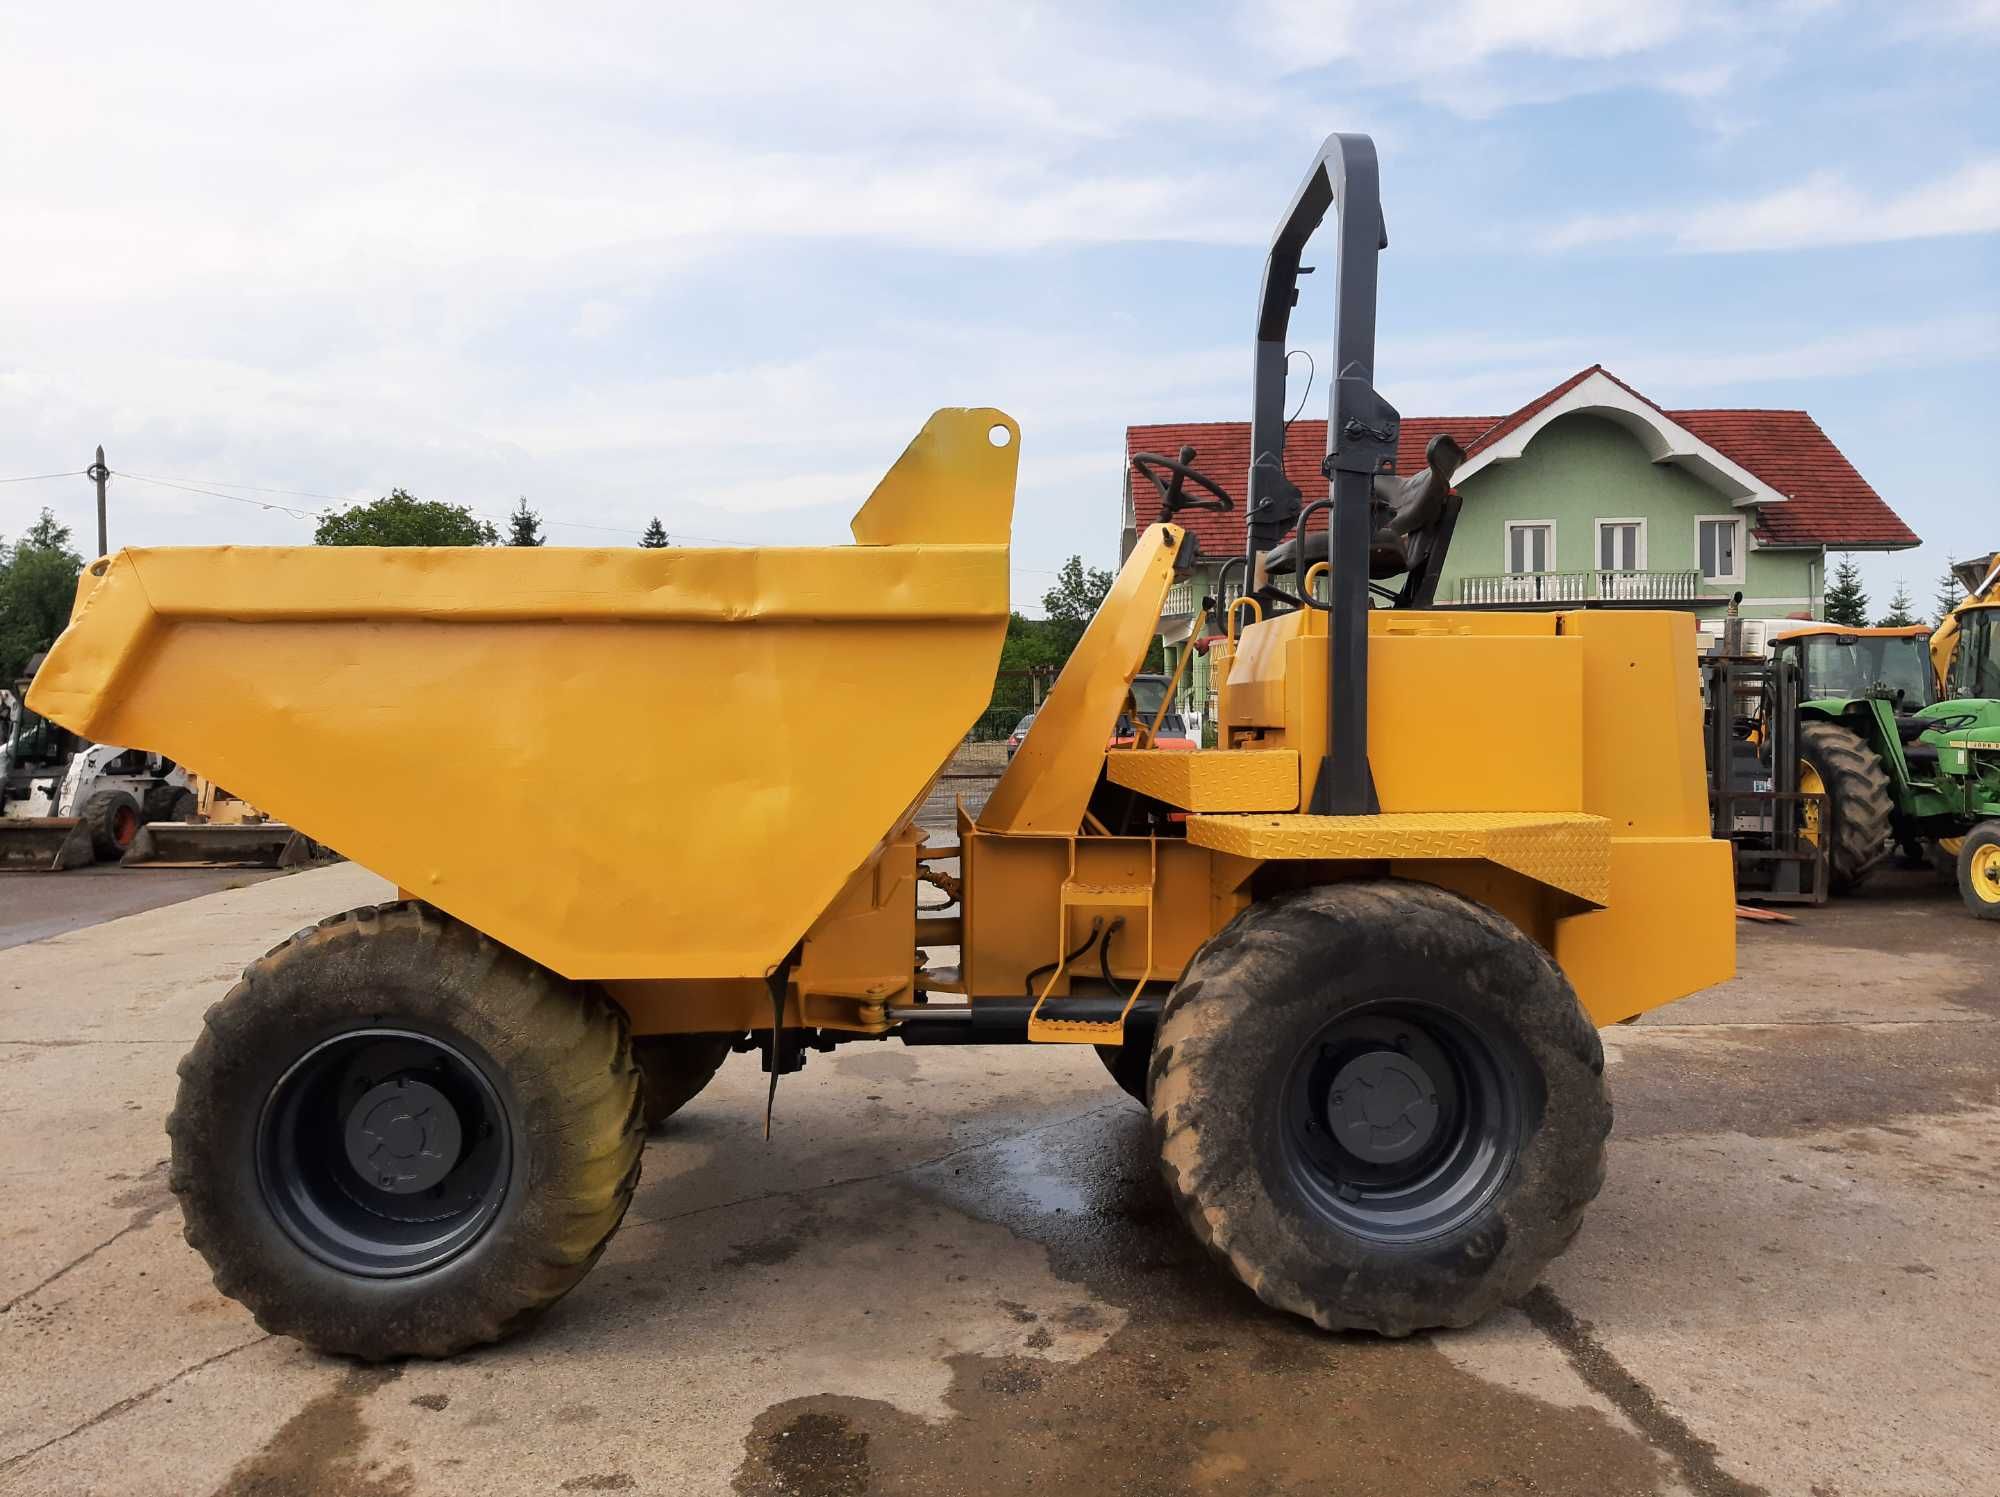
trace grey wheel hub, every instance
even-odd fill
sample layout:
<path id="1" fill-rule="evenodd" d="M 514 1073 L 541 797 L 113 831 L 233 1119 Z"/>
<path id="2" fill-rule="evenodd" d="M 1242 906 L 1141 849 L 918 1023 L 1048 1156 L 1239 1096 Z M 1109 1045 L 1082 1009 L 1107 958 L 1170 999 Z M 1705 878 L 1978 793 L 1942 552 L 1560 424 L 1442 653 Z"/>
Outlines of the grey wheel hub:
<path id="1" fill-rule="evenodd" d="M 1436 1133 L 1440 1115 L 1436 1085 L 1423 1066 L 1409 1055 L 1392 1050 L 1372 1050 L 1352 1059 L 1337 1071 L 1327 1095 L 1326 1120 L 1330 1135 L 1355 1156 L 1374 1164 L 1393 1165 L 1409 1160 L 1423 1151 Z"/>
<path id="2" fill-rule="evenodd" d="M 344 1133 L 348 1159 L 362 1179 L 391 1194 L 408 1195 L 428 1190 L 441 1183 L 459 1160 L 464 1139 L 457 1111 L 443 1093 L 422 1080 L 400 1076 L 372 1087 L 350 1108 Z"/>

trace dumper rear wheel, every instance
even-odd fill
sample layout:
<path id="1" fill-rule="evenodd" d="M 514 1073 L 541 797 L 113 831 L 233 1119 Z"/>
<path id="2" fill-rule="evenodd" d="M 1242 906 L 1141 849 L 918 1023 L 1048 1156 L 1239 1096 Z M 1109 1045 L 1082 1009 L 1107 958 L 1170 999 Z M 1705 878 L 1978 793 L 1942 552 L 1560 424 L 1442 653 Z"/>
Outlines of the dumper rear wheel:
<path id="1" fill-rule="evenodd" d="M 1097 1055 L 1114 1082 L 1133 1099 L 1144 1105 L 1147 1099 L 1147 1082 L 1150 1059 L 1150 1048 L 1133 1042 L 1121 1045 L 1094 1045 Z"/>
<path id="2" fill-rule="evenodd" d="M 719 1032 L 640 1036 L 633 1041 L 635 1057 L 643 1078 L 644 1122 L 649 1130 L 660 1126 L 704 1089 L 731 1052 L 736 1036 Z"/>
<path id="3" fill-rule="evenodd" d="M 360 1357 L 442 1356 L 509 1335 L 575 1285 L 591 1267 L 625 1212 L 638 1177 L 642 1135 L 639 1080 L 623 1015 L 591 986 L 571 983 L 421 903 L 349 911 L 299 933 L 260 959 L 208 1014 L 200 1037 L 180 1065 L 181 1088 L 170 1120 L 172 1187 L 181 1200 L 187 1241 L 210 1263 L 217 1289 L 247 1306 L 263 1328 L 329 1352 Z"/>
<path id="4" fill-rule="evenodd" d="M 1526 1292 L 1574 1236 L 1600 1185 L 1611 1114 L 1598 1037 L 1561 973 L 1534 942 L 1491 910 L 1431 885 L 1371 879 L 1301 891 L 1254 904 L 1203 946 L 1167 1000 L 1153 1057 L 1151 1104 L 1168 1189 L 1196 1235 L 1265 1301 L 1334 1329 L 1368 1329 L 1396 1337 L 1429 1327 L 1467 1325 Z"/>

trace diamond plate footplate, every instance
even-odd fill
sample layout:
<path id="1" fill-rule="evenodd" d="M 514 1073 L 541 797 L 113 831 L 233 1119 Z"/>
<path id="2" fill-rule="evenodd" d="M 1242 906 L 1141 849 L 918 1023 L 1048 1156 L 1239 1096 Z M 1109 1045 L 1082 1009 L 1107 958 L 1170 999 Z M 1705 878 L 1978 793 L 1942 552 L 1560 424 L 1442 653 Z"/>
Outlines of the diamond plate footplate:
<path id="1" fill-rule="evenodd" d="M 1137 791 L 1172 806 L 1193 812 L 1290 812 L 1299 805 L 1300 788 L 1299 756 L 1296 750 L 1113 750 L 1106 754 L 1106 772 L 1111 783 Z"/>
<path id="2" fill-rule="evenodd" d="M 1579 813 L 1464 812 L 1460 813 L 1393 813 L 1346 817 L 1303 815 L 1192 815 L 1187 822 L 1188 841 L 1216 851 L 1258 860 L 1480 860 L 1494 863 L 1597 907 L 1608 905 L 1610 894 L 1610 822 L 1605 818 Z"/>

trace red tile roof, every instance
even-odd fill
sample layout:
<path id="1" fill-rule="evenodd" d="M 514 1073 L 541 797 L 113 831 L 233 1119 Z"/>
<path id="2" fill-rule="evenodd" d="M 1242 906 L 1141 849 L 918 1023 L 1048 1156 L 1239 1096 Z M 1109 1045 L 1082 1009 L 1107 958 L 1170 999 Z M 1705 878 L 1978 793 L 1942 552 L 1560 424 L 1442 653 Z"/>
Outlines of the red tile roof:
<path id="1" fill-rule="evenodd" d="M 1127 428 L 1127 455 L 1145 451 L 1176 459 L 1182 444 L 1197 448 L 1194 465 L 1216 479 L 1237 500 L 1237 509 L 1223 513 L 1184 512 L 1177 521 L 1197 536 L 1204 554 L 1216 557 L 1242 553 L 1245 537 L 1242 506 L 1250 458 L 1250 426 L 1246 421 L 1135 426 Z M 1306 503 L 1327 497 L 1328 485 L 1320 470 L 1326 443 L 1326 421 L 1301 419 L 1293 421 L 1286 443 L 1285 464 L 1288 477 L 1300 487 Z M 1465 446 L 1494 423 L 1492 417 L 1420 418 L 1403 419 L 1399 439 L 1397 472 L 1407 474 L 1422 468 L 1424 450 L 1432 436 L 1444 431 Z M 1136 473 L 1130 473 L 1136 516 L 1142 525 L 1158 518 L 1160 498 L 1152 483 Z M 1324 512 L 1308 525 L 1313 532 L 1324 528 Z"/>
<path id="2" fill-rule="evenodd" d="M 1894 549 L 1919 545 L 1920 539 L 1865 480 L 1807 412 L 1800 410 L 1712 410 L 1669 411 L 1668 417 L 1787 497 L 1790 502 L 1760 508 L 1757 539 L 1770 544 Z"/>
<path id="3" fill-rule="evenodd" d="M 1421 467 L 1424 447 L 1437 432 L 1448 432 L 1472 455 L 1514 431 L 1590 376 L 1600 373 L 1754 475 L 1789 502 L 1761 507 L 1755 534 L 1764 544 L 1888 549 L 1915 546 L 1919 541 L 1805 411 L 1702 409 L 1667 412 L 1598 364 L 1584 369 L 1505 417 L 1405 417 L 1401 428 L 1397 471 L 1406 475 Z M 1174 457 L 1183 443 L 1197 448 L 1196 465 L 1218 479 L 1238 500 L 1239 508 L 1227 514 L 1184 514 L 1181 522 L 1196 533 L 1207 555 L 1232 555 L 1243 550 L 1242 489 L 1249 462 L 1249 424 L 1245 421 L 1132 426 L 1127 429 L 1127 453 L 1148 451 Z M 1310 502 L 1328 492 L 1318 467 L 1325 450 L 1325 421 L 1294 421 L 1287 443 L 1286 470 Z M 1143 477 L 1129 474 L 1136 515 L 1145 524 L 1158 516 L 1158 494 Z"/>

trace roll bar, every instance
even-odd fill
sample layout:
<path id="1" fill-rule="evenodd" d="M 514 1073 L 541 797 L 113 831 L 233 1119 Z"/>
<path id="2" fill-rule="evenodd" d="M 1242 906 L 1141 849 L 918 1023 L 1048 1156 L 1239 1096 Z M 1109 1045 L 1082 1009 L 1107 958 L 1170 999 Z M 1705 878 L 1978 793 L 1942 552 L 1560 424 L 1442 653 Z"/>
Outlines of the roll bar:
<path id="1" fill-rule="evenodd" d="M 1373 388 L 1378 253 L 1386 247 L 1375 145 L 1367 135 L 1335 133 L 1326 139 L 1281 222 L 1267 255 L 1259 302 L 1246 517 L 1249 594 L 1272 602 L 1277 597 L 1266 573 L 1265 556 L 1302 517 L 1301 493 L 1284 473 L 1286 342 L 1305 246 L 1331 208 L 1338 219 L 1335 339 L 1323 473 L 1329 481 L 1328 703 L 1328 747 L 1308 807 L 1317 815 L 1370 814 L 1380 809 L 1367 759 L 1367 637 L 1374 477 L 1394 471 L 1401 417 Z"/>

